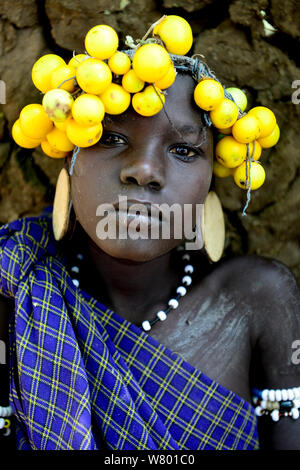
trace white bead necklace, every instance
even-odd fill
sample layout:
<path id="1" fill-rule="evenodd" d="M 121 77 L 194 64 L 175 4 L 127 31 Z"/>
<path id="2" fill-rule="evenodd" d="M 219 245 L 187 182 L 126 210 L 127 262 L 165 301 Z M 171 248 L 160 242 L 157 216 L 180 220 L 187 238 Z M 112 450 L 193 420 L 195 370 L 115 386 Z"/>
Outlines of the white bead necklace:
<path id="1" fill-rule="evenodd" d="M 187 294 L 187 289 L 192 283 L 192 279 L 191 275 L 194 271 L 194 267 L 189 263 L 190 259 L 190 255 L 187 253 L 182 254 L 182 260 L 187 262 L 184 267 L 184 274 L 181 280 L 182 285 L 179 285 L 176 290 L 176 296 L 168 301 L 168 306 L 165 310 L 161 310 L 157 312 L 154 318 L 150 321 L 146 320 L 140 324 L 136 325 L 141 328 L 145 331 L 150 331 L 153 325 L 158 321 L 165 321 L 169 312 L 177 308 L 178 308 L 180 298 Z M 72 278 L 73 283 L 76 287 L 80 287 L 80 265 L 83 259 L 83 255 L 79 252 L 76 256 L 77 262 L 71 267 L 70 274 Z M 177 247 L 177 251 L 184 251 L 183 247 Z"/>

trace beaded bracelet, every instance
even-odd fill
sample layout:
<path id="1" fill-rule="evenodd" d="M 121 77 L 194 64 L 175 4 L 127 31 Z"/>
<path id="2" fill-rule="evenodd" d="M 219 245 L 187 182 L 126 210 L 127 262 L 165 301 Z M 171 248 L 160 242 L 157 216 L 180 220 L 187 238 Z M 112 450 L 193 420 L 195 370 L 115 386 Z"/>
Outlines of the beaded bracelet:
<path id="1" fill-rule="evenodd" d="M 11 430 L 10 426 L 11 424 L 11 420 L 7 418 L 10 417 L 13 413 L 11 406 L 0 406 L 0 430 L 3 431 L 1 430 L 5 431 L 0 434 L 5 437 L 6 437 L 10 435 L 11 434 Z"/>
<path id="2" fill-rule="evenodd" d="M 266 389 L 262 390 L 254 389 L 252 391 L 252 400 L 255 407 L 255 413 L 257 416 L 270 415 L 273 421 L 279 421 L 280 418 L 289 416 L 294 419 L 298 419 L 300 415 L 300 387 L 293 387 L 295 388 L 283 389 Z"/>

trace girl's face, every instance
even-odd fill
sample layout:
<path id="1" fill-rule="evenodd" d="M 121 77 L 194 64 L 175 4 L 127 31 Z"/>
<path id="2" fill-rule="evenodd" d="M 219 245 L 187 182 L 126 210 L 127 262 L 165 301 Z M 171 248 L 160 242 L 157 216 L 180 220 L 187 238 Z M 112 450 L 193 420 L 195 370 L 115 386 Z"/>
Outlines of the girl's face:
<path id="1" fill-rule="evenodd" d="M 184 221 L 184 211 L 191 216 L 192 226 L 196 223 L 196 204 L 203 203 L 210 186 L 212 171 L 213 146 L 211 130 L 204 126 L 199 108 L 194 104 L 193 95 L 195 83 L 191 77 L 185 74 L 178 74 L 175 82 L 167 91 L 165 106 L 168 118 L 164 110 L 152 117 L 142 117 L 131 109 L 121 115 L 105 117 L 103 136 L 95 146 L 79 150 L 71 180 L 73 205 L 78 221 L 92 241 L 102 250 L 113 257 L 136 261 L 145 261 L 153 259 L 170 251 L 184 240 L 183 222 L 178 222 L 178 212 L 167 211 L 175 203 L 176 211 L 180 210 Z M 171 214 L 170 236 L 167 235 L 151 238 L 150 221 L 147 217 L 143 219 L 136 216 L 128 217 L 123 212 L 101 212 L 100 206 L 105 203 L 112 204 L 119 202 L 119 196 L 128 197 L 127 206 L 131 207 L 132 201 L 158 205 L 165 204 L 164 214 L 161 221 L 156 218 L 152 219 L 152 224 L 157 230 L 168 223 L 168 214 Z M 130 224 L 131 228 L 139 226 L 142 233 L 147 233 L 147 237 L 134 239 L 128 235 L 124 239 L 118 238 Z M 116 219 L 117 223 L 116 232 L 112 231 L 106 240 L 100 233 L 104 226 L 108 229 Z M 176 213 L 175 219 L 182 228 L 182 237 L 178 240 L 178 234 L 174 236 L 174 213 Z M 141 219 L 143 225 L 138 226 Z"/>

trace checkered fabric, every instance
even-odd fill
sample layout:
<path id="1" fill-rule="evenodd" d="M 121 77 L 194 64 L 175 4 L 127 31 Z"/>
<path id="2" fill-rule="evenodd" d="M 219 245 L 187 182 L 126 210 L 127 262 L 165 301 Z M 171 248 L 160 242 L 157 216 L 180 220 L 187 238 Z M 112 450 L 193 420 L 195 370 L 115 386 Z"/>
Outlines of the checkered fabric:
<path id="1" fill-rule="evenodd" d="M 17 422 L 17 444 L 19 449 L 139 449 L 175 450 L 180 449 L 258 449 L 257 424 L 253 408 L 249 403 L 209 378 L 141 330 L 74 285 L 66 267 L 66 259 L 59 251 L 52 232 L 51 212 L 47 211 L 40 216 L 20 219 L 0 227 L 0 294 L 15 298 L 15 311 L 10 320 L 10 403 L 14 410 Z"/>

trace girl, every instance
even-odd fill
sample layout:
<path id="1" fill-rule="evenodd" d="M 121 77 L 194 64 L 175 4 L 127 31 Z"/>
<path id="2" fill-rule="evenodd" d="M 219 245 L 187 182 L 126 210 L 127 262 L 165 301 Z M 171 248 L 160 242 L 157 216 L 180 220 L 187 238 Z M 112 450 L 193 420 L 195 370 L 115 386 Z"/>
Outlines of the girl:
<path id="1" fill-rule="evenodd" d="M 64 161 L 71 178 L 71 195 L 76 225 L 68 231 L 73 233 L 58 243 L 53 237 L 51 209 L 38 217 L 25 218 L 5 225 L 0 229 L 1 295 L 15 299 L 11 312 L 3 299 L 0 317 L 5 318 L 1 334 L 9 329 L 10 404 L 15 415 L 18 449 L 257 449 L 262 446 L 277 449 L 300 449 L 300 420 L 294 416 L 283 416 L 282 410 L 296 409 L 300 380 L 299 366 L 293 358 L 293 344 L 300 336 L 300 294 L 295 279 L 287 267 L 277 261 L 256 256 L 242 256 L 210 264 L 203 250 L 178 250 L 186 244 L 185 235 L 177 239 L 172 229 L 169 237 L 122 238 L 118 235 L 133 222 L 148 229 L 151 223 L 161 228 L 166 221 L 164 212 L 150 217 L 149 210 L 153 207 L 176 204 L 182 211 L 188 205 L 194 228 L 201 225 L 196 208 L 206 200 L 212 181 L 213 136 L 193 98 L 194 81 L 189 73 L 180 72 L 167 92 L 165 110 L 151 117 L 141 117 L 131 108 L 121 115 L 105 117 L 103 134 L 99 142 Z M 116 222 L 116 236 L 99 236 L 99 207 L 103 204 L 111 205 L 105 216 Z M 266 396 L 280 412 L 281 420 L 274 421 L 267 415 L 262 417 L 258 434 L 256 414 L 262 414 Z M 132 215 L 120 209 L 120 196 L 126 197 L 129 208 L 135 203 L 146 207 L 146 216 Z M 251 402 L 254 389 L 260 403 L 255 412 Z"/>

